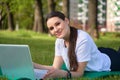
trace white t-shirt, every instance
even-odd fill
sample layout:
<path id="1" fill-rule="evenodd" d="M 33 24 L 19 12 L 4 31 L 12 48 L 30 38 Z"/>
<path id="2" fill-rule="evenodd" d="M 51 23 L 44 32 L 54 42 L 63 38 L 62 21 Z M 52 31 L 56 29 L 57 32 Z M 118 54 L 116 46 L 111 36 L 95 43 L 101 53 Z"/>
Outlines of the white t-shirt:
<path id="1" fill-rule="evenodd" d="M 78 35 L 77 39 L 75 52 L 77 57 L 77 61 L 79 62 L 83 62 L 88 61 L 87 65 L 85 69 L 85 71 L 110 71 L 110 67 L 111 63 L 110 58 L 105 54 L 100 52 L 95 44 L 93 40 L 89 35 L 89 34 L 81 30 L 78 30 Z M 68 51 L 68 47 L 67 49 L 64 44 L 64 40 L 62 39 L 56 39 L 55 48 L 55 56 L 62 56 L 63 59 L 66 65 L 67 69 L 70 69 L 69 60 L 67 55 Z"/>

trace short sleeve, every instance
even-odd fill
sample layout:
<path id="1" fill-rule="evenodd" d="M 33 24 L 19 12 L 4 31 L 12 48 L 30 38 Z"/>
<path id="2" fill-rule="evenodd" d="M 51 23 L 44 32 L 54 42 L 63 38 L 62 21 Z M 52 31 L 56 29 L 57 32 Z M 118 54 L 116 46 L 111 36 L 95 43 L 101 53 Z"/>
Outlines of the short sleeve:
<path id="1" fill-rule="evenodd" d="M 56 39 L 55 44 L 55 55 L 57 56 L 61 56 L 61 51 L 60 53 L 61 49 L 60 40 L 58 39 Z"/>
<path id="2" fill-rule="evenodd" d="M 86 35 L 82 36 L 84 35 L 80 36 L 79 37 L 77 41 L 76 50 L 77 61 L 79 62 L 83 62 L 88 61 L 91 59 L 91 46 L 90 41 L 88 35 Z"/>

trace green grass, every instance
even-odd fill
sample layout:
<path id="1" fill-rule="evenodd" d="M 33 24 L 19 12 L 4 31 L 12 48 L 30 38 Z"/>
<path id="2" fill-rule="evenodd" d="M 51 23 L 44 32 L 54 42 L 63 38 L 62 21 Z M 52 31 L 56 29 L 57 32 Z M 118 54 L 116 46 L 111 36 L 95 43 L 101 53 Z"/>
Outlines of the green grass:
<path id="1" fill-rule="evenodd" d="M 25 44 L 29 45 L 33 61 L 38 63 L 47 65 L 51 65 L 53 60 L 54 54 L 54 46 L 55 38 L 50 36 L 47 34 L 42 34 L 31 31 L 21 30 L 20 31 L 16 31 L 12 32 L 8 31 L 0 31 L 0 44 Z M 118 49 L 120 46 L 120 33 L 106 33 L 106 35 L 105 36 L 101 36 L 100 39 L 96 40 L 95 39 L 95 43 L 96 43 L 98 47 L 108 47 L 116 49 L 114 50 L 118 50 Z M 0 80 L 8 80 L 4 77 L 0 77 Z M 115 80 L 116 76 L 115 78 L 113 77 L 111 78 L 111 77 L 108 79 L 113 79 L 114 78 Z M 81 79 L 80 77 L 81 80 L 86 80 L 83 78 Z M 101 78 L 97 79 L 100 80 L 100 79 Z M 101 80 L 103 80 L 102 78 Z"/>
<path id="2" fill-rule="evenodd" d="M 54 55 L 54 44 L 55 38 L 50 36 L 47 34 L 41 34 L 30 31 L 26 31 L 22 30 L 18 32 L 1 31 L 0 32 L 0 44 L 25 44 L 29 45 L 31 53 L 33 60 L 34 61 L 38 63 L 45 64 L 52 64 L 52 62 L 53 58 L 52 58 Z"/>
<path id="3" fill-rule="evenodd" d="M 106 35 L 102 36 L 101 34 L 100 38 L 101 39 L 95 40 L 95 42 L 98 47 L 107 47 L 112 48 L 116 50 L 118 50 L 120 46 L 120 33 L 114 33 L 116 32 L 112 33 L 108 32 L 110 33 L 106 33 Z"/>

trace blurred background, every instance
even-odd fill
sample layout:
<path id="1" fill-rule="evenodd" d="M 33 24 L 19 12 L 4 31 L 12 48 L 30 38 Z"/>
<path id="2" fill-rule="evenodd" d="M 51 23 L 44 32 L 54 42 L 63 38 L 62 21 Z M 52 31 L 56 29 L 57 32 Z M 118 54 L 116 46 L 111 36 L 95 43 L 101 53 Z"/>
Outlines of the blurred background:
<path id="1" fill-rule="evenodd" d="M 82 29 L 89 32 L 91 35 L 97 38 L 99 38 L 99 32 L 120 32 L 120 0 L 0 0 L 0 30 L 4 30 L 17 31 L 20 29 L 32 30 L 33 31 L 40 33 L 48 33 L 48 32 L 45 21 L 46 14 L 52 11 L 58 10 L 62 12 L 70 19 L 71 23 L 71 25 L 76 27 L 77 28 Z"/>

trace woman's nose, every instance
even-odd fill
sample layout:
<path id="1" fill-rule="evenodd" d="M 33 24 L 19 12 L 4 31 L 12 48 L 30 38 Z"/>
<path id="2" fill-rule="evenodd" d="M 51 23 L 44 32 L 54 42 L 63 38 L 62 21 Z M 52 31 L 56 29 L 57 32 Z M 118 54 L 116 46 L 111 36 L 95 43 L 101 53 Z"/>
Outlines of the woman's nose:
<path id="1" fill-rule="evenodd" d="M 57 31 L 59 29 L 56 27 L 54 27 L 54 31 Z"/>

